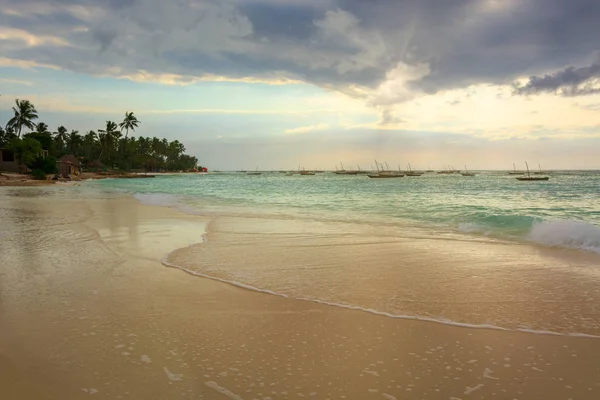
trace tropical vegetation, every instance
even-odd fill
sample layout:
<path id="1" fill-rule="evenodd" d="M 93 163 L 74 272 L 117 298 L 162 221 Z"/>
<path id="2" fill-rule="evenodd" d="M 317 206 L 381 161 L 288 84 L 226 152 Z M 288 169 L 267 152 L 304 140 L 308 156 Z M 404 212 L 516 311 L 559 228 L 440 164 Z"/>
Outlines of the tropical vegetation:
<path id="1" fill-rule="evenodd" d="M 40 169 L 48 173 L 54 173 L 56 169 L 56 160 L 65 155 L 74 155 L 79 159 L 84 167 L 89 166 L 96 169 L 102 167 L 110 169 L 131 170 L 160 171 L 191 170 L 197 168 L 198 158 L 185 154 L 185 146 L 177 140 L 169 141 L 165 138 L 136 136 L 129 137 L 129 133 L 134 132 L 142 124 L 132 112 L 126 112 L 122 122 L 106 121 L 106 125 L 96 131 L 92 130 L 82 134 L 76 130 L 69 131 L 65 126 L 58 126 L 53 133 L 45 122 L 34 122 L 39 119 L 37 110 L 30 101 L 17 99 L 12 109 L 14 116 L 9 120 L 4 129 L 0 127 L 0 148 L 7 148 L 13 151 L 20 163 L 32 169 Z"/>

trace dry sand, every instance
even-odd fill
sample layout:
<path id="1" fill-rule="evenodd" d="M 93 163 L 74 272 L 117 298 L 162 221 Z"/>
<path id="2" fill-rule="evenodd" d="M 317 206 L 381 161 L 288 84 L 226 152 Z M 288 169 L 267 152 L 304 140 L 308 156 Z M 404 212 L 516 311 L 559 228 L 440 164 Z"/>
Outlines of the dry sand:
<path id="1" fill-rule="evenodd" d="M 600 397 L 600 339 L 553 336 L 454 327 L 436 323 L 401 320 L 253 292 L 164 267 L 160 261 L 167 252 L 199 241 L 206 220 L 163 208 L 139 205 L 134 199 L 81 200 L 27 193 L 32 188 L 0 188 L 0 399 L 82 399 L 86 398 L 129 399 L 387 399 L 596 399 Z"/>

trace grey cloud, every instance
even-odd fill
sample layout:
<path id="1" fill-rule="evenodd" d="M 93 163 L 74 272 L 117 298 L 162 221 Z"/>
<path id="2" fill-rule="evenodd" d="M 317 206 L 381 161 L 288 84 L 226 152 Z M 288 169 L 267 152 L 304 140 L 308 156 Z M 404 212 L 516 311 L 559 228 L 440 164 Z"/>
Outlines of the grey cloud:
<path id="1" fill-rule="evenodd" d="M 387 125 L 396 124 L 404 122 L 402 119 L 394 115 L 392 111 L 388 109 L 386 109 L 382 111 L 380 122 L 379 121 L 380 125 Z"/>
<path id="2" fill-rule="evenodd" d="M 600 63 L 596 63 L 586 67 L 576 68 L 572 66 L 560 71 L 542 76 L 534 76 L 530 77 L 527 83 L 514 89 L 516 94 L 525 95 L 544 93 L 554 93 L 565 96 L 574 96 L 600 93 Z"/>
<path id="3" fill-rule="evenodd" d="M 280 2 L 273 0 L 171 0 L 114 0 L 102 2 L 90 0 L 3 0 L 3 9 L 21 10 L 20 15 L 0 13 L 0 26 L 26 30 L 35 35 L 55 35 L 74 45 L 67 48 L 50 45 L 28 48 L 0 41 L 0 52 L 5 57 L 47 63 L 84 73 L 129 75 L 141 70 L 156 74 L 177 74 L 185 76 L 224 75 L 232 78 L 251 77 L 268 79 L 279 77 L 302 80 L 322 87 L 360 96 L 357 86 L 373 90 L 386 80 L 387 74 L 401 63 L 409 66 L 428 65 L 430 73 L 406 84 L 409 89 L 429 93 L 481 83 L 510 83 L 520 76 L 539 76 L 541 72 L 564 69 L 567 65 L 585 65 L 600 48 L 600 23 L 600 2 L 596 0 L 447 0 L 370 0 L 299 0 Z M 586 74 L 586 70 L 573 68 L 558 76 L 535 78 L 530 89 L 552 86 L 556 80 L 574 79 L 566 75 Z M 586 94 L 589 90 L 579 84 L 569 95 Z M 404 101 L 409 97 L 397 96 L 394 101 Z"/>

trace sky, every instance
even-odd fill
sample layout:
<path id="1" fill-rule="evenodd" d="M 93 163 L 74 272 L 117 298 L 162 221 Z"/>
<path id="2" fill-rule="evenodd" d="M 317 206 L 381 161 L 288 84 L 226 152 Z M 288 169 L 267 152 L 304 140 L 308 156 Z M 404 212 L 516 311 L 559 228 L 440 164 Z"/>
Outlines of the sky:
<path id="1" fill-rule="evenodd" d="M 121 121 L 126 111 L 133 111 L 142 122 L 135 135 L 177 139 L 209 169 L 333 169 L 337 165 L 370 167 L 375 159 L 418 169 L 430 168 L 511 169 L 513 162 L 522 167 L 525 161 L 549 169 L 600 169 L 600 2 L 596 0 L 73 0 L 0 0 L 0 125 L 10 118 L 14 99 L 28 99 L 37 107 L 41 120 L 54 130 L 60 125 L 83 132 L 100 129 L 107 120 Z"/>

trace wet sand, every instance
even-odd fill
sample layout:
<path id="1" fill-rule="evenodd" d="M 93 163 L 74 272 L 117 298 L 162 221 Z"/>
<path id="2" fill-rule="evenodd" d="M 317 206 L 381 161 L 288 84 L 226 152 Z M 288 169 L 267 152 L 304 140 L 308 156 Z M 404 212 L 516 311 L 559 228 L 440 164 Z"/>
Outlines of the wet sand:
<path id="1" fill-rule="evenodd" d="M 198 242 L 207 220 L 160 207 L 142 206 L 133 199 L 85 200 L 26 195 L 28 188 L 0 188 L 0 399 L 77 399 L 81 398 L 138 399 L 478 399 L 597 399 L 600 391 L 600 339 L 542 335 L 456 327 L 435 323 L 403 320 L 249 291 L 211 280 L 196 277 L 162 265 L 160 259 L 170 251 Z"/>

